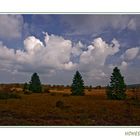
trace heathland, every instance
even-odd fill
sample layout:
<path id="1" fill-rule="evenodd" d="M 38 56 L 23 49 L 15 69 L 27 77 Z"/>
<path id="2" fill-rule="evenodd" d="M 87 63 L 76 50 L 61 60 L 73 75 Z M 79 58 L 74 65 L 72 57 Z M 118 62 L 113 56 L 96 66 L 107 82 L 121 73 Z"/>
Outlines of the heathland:
<path id="1" fill-rule="evenodd" d="M 27 92 L 27 93 L 23 91 L 23 84 L 0 84 L 0 125 L 29 126 L 71 126 L 102 126 L 109 125 L 113 126 L 128 125 L 140 125 L 140 88 L 127 88 L 126 92 L 127 96 L 125 100 L 109 100 L 106 95 L 106 87 L 86 87 L 84 96 L 71 96 L 71 90 L 69 86 L 66 87 L 62 86 L 55 86 L 43 85 L 43 93 L 33 93 Z"/>

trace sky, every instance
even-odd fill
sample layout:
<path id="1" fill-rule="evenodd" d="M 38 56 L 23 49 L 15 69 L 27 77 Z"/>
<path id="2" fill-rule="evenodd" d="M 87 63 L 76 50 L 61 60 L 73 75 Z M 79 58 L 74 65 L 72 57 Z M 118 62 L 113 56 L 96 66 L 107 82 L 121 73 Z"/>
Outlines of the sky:
<path id="1" fill-rule="evenodd" d="M 118 67 L 124 77 L 126 84 L 131 84 L 140 83 L 140 19 L 140 15 L 136 15 L 132 14 L 128 15 L 107 14 L 20 14 L 0 14 L 0 83 L 20 83 L 29 82 L 33 73 L 37 72 L 40 77 L 41 82 L 47 84 L 71 85 L 73 76 L 77 70 L 80 72 L 86 85 L 91 85 L 95 86 L 100 85 L 107 85 L 110 81 L 110 77 L 114 67 Z"/>

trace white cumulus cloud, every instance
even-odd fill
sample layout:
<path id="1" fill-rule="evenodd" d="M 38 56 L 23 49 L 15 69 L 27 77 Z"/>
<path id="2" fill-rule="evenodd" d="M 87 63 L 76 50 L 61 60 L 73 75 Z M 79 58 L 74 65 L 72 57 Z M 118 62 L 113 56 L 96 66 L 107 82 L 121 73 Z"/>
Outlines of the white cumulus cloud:
<path id="1" fill-rule="evenodd" d="M 83 52 L 80 57 L 80 63 L 86 64 L 89 63 L 99 65 L 104 65 L 106 60 L 109 55 L 113 55 L 119 51 L 119 48 L 120 46 L 117 40 L 115 39 L 113 39 L 111 44 L 107 44 L 106 42 L 101 39 L 103 38 L 97 38 L 93 41 L 92 45 L 90 45 L 88 46 L 88 50 Z"/>
<path id="2" fill-rule="evenodd" d="M 133 48 L 131 48 L 126 50 L 125 52 L 121 57 L 123 60 L 128 61 L 135 59 L 139 52 L 139 48 L 137 47 Z"/>
<path id="3" fill-rule="evenodd" d="M 94 39 L 93 43 L 86 48 L 88 48 L 87 51 L 83 51 L 83 52 L 80 57 L 80 62 L 79 66 L 81 70 L 85 72 L 88 77 L 91 78 L 98 80 L 100 80 L 107 77 L 108 73 L 107 74 L 106 71 L 108 72 L 109 66 L 107 68 L 106 64 L 105 64 L 108 57 L 113 55 L 120 51 L 120 45 L 118 41 L 115 39 L 114 38 L 110 44 L 109 44 L 102 40 L 104 39 L 101 38 L 98 38 Z"/>
<path id="4" fill-rule="evenodd" d="M 72 43 L 70 40 L 66 40 L 62 37 L 53 35 L 50 35 L 46 34 L 45 39 L 45 44 L 38 39 L 36 37 L 32 36 L 27 37 L 24 41 L 24 49 L 20 50 L 19 49 L 17 50 L 11 49 L 3 45 L 1 41 L 0 46 L 0 57 L 3 62 L 5 62 L 3 66 L 3 68 L 6 66 L 7 70 L 9 70 L 13 71 L 13 68 L 17 70 L 15 71 L 29 71 L 29 72 L 34 70 L 35 71 L 47 71 L 49 68 L 51 73 L 52 69 L 61 70 L 70 70 L 74 69 L 77 65 L 70 60 L 71 56 L 72 48 Z M 8 64 L 10 64 L 8 68 L 6 65 Z M 12 67 L 11 67 L 11 65 L 14 66 Z"/>
<path id="5" fill-rule="evenodd" d="M 28 52 L 33 51 L 36 49 L 41 48 L 39 47 L 43 46 L 43 44 L 40 40 L 33 36 L 31 36 L 27 37 L 24 41 L 24 44 L 25 48 Z"/>

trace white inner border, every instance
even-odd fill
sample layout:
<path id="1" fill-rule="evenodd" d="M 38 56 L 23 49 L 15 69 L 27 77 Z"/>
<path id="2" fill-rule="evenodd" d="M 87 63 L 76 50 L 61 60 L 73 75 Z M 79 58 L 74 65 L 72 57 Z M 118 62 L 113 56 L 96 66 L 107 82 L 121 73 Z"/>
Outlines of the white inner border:
<path id="1" fill-rule="evenodd" d="M 0 12 L 140 12 L 140 1 L 138 0 L 4 0 L 0 2 Z"/>

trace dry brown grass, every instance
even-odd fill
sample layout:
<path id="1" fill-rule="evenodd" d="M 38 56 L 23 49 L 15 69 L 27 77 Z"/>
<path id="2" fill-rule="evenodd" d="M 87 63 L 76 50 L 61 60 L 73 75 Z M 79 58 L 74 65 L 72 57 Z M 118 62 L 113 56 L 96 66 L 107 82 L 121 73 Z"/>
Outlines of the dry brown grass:
<path id="1" fill-rule="evenodd" d="M 65 96 L 71 94 L 70 89 L 64 89 L 59 91 L 55 90 L 51 90 L 51 93 L 36 94 L 26 95 L 19 93 L 22 98 L 20 99 L 16 99 L 0 100 L 0 125 L 38 125 L 36 126 L 43 125 L 60 125 L 58 126 L 65 125 L 93 125 L 91 126 L 98 125 L 140 125 L 140 106 L 138 103 L 131 99 L 134 95 L 133 91 L 128 89 L 127 93 L 128 97 L 127 100 L 123 101 L 111 100 L 107 100 L 105 92 L 105 89 L 93 89 L 90 91 L 86 90 L 86 96 Z M 63 102 L 63 106 L 61 107 L 56 106 L 56 103 L 59 101 Z"/>

